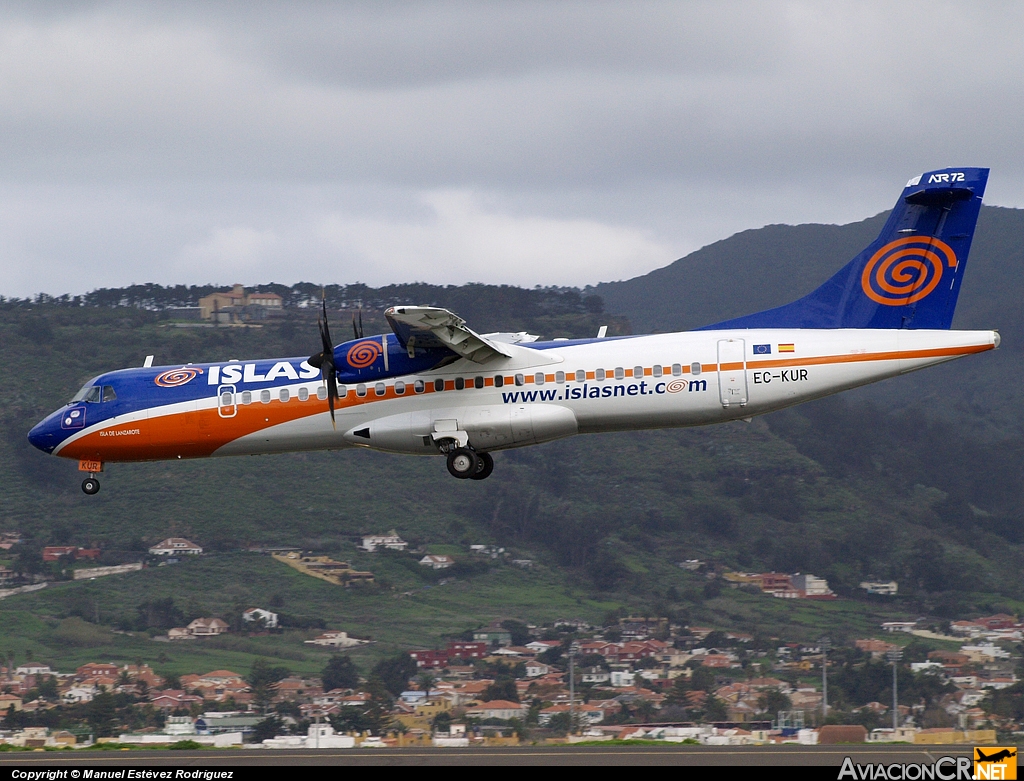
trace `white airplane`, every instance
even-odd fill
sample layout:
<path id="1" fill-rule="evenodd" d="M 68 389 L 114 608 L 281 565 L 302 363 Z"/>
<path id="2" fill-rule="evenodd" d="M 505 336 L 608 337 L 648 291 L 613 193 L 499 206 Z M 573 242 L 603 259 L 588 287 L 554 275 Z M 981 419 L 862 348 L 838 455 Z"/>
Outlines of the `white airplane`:
<path id="1" fill-rule="evenodd" d="M 435 307 L 399 306 L 385 311 L 394 333 L 353 339 L 334 347 L 326 322 L 326 304 L 320 326 L 323 351 L 311 357 L 123 369 L 96 376 L 67 404 L 40 422 L 28 435 L 32 444 L 47 453 L 79 460 L 87 495 L 99 491 L 97 476 L 107 462 L 192 458 L 361 447 L 396 453 L 446 456 L 448 471 L 457 478 L 485 479 L 495 466 L 491 453 L 584 433 L 702 425 L 752 417 L 999 346 L 998 332 L 949 331 L 988 175 L 988 169 L 960 168 L 928 172 L 909 181 L 879 237 L 819 289 L 788 305 L 689 332 L 608 338 L 544 341 L 525 333 L 477 334 L 452 312 Z"/>

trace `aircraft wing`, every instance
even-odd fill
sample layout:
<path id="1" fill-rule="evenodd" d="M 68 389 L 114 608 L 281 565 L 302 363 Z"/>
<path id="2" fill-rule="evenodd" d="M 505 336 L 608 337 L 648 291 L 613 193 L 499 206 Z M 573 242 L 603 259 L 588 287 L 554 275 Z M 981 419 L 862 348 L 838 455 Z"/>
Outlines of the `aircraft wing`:
<path id="1" fill-rule="evenodd" d="M 385 315 L 401 344 L 408 349 L 415 347 L 446 347 L 461 356 L 477 363 L 485 363 L 499 357 L 510 358 L 514 354 L 499 334 L 483 336 L 468 328 L 464 320 L 446 309 L 434 307 L 410 306 L 400 306 L 387 309 Z"/>

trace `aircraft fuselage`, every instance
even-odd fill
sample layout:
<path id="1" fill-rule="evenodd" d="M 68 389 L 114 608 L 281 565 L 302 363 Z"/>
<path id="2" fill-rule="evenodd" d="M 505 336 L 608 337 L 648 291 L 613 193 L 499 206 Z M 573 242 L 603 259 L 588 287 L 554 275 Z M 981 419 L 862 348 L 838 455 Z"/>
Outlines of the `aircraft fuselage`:
<path id="1" fill-rule="evenodd" d="M 138 461 L 361 447 L 408 454 L 439 455 L 438 443 L 448 435 L 480 452 L 502 450 L 583 433 L 702 425 L 751 417 L 998 346 L 998 333 L 987 331 L 842 329 L 754 329 L 690 332 L 644 336 L 535 343 L 482 365 L 463 358 L 440 368 L 370 382 L 340 385 L 336 428 L 332 425 L 320 372 L 300 358 L 125 369 L 101 375 L 92 382 L 97 400 L 80 400 L 54 412 L 33 429 L 29 437 L 34 445 L 57 456 L 96 462 Z"/>

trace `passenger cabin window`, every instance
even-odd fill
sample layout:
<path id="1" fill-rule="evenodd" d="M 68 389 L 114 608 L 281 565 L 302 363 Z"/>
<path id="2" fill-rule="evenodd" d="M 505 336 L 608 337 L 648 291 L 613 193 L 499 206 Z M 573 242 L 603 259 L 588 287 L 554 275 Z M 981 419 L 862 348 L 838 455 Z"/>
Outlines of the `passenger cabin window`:
<path id="1" fill-rule="evenodd" d="M 543 372 L 537 372 L 534 376 L 534 380 L 535 384 L 539 385 L 543 385 L 545 381 L 545 376 Z"/>
<path id="2" fill-rule="evenodd" d="M 423 393 L 425 389 L 425 383 L 421 380 L 416 380 L 413 384 L 415 394 L 416 393 Z"/>
<path id="3" fill-rule="evenodd" d="M 270 390 L 261 390 L 260 397 L 261 403 L 269 404 L 271 400 L 271 394 Z M 224 395 L 229 395 L 228 393 Z M 229 403 L 228 401 L 224 403 Z"/>
<path id="4" fill-rule="evenodd" d="M 438 379 L 434 381 L 434 388 L 436 392 L 440 392 L 444 391 L 445 385 L 443 379 Z"/>
<path id="5" fill-rule="evenodd" d="M 301 387 L 298 392 L 298 397 L 300 401 L 304 402 L 308 400 L 309 396 L 309 390 L 305 387 Z"/>
<path id="6" fill-rule="evenodd" d="M 575 376 L 575 380 L 578 382 L 584 382 L 586 379 L 586 371 L 581 369 L 576 371 Z"/>
<path id="7" fill-rule="evenodd" d="M 524 374 L 516 374 L 514 377 L 514 381 L 516 386 L 523 386 L 525 382 Z"/>
<path id="8" fill-rule="evenodd" d="M 406 387 L 404 381 L 396 381 L 394 387 L 395 393 L 399 395 L 404 395 Z"/>
<path id="9" fill-rule="evenodd" d="M 681 376 L 682 372 L 682 365 L 677 363 L 672 365 L 671 370 L 673 376 Z"/>
<path id="10" fill-rule="evenodd" d="M 498 375 L 494 377 L 494 387 L 503 387 L 504 383 L 504 375 Z"/>
<path id="11" fill-rule="evenodd" d="M 465 380 L 461 377 L 457 377 L 455 380 L 455 390 L 463 390 L 465 387 Z"/>
<path id="12" fill-rule="evenodd" d="M 367 393 L 366 384 L 357 384 L 356 389 L 357 396 L 361 397 L 365 397 Z"/>
<path id="13" fill-rule="evenodd" d="M 644 375 L 644 368 L 641 366 L 636 366 L 633 370 L 633 378 L 642 378 Z"/>
<path id="14" fill-rule="evenodd" d="M 244 391 L 241 395 L 241 402 L 243 405 L 247 405 L 251 404 L 252 400 L 252 395 L 250 391 Z"/>
<path id="15" fill-rule="evenodd" d="M 653 376 L 658 377 L 663 376 L 663 367 L 660 365 L 655 365 L 653 368 Z"/>
<path id="16" fill-rule="evenodd" d="M 105 385 L 103 388 L 103 401 L 105 402 L 112 401 L 116 400 L 117 397 L 113 387 L 109 385 Z"/>
<path id="17" fill-rule="evenodd" d="M 484 379 L 481 375 L 474 378 L 474 387 L 477 389 L 482 389 L 484 386 Z"/>
<path id="18" fill-rule="evenodd" d="M 614 375 L 615 379 L 620 380 L 624 378 L 624 367 L 616 367 L 614 370 Z"/>
<path id="19" fill-rule="evenodd" d="M 288 402 L 290 398 L 290 391 L 286 388 L 281 388 L 279 394 L 279 398 L 281 402 Z"/>
<path id="20" fill-rule="evenodd" d="M 565 373 L 562 371 L 557 371 L 555 377 L 556 383 L 560 384 L 565 382 Z"/>
<path id="21" fill-rule="evenodd" d="M 327 388 L 322 385 L 317 388 L 316 396 L 320 400 L 327 400 Z"/>
<path id="22" fill-rule="evenodd" d="M 597 369 L 595 373 L 595 379 L 602 381 L 606 379 L 606 373 L 604 369 Z"/>
<path id="23" fill-rule="evenodd" d="M 232 396 L 232 392 L 226 391 L 221 394 L 220 401 L 221 406 L 231 406 L 233 403 Z"/>
<path id="24" fill-rule="evenodd" d="M 702 370 L 701 365 L 698 361 L 691 364 L 691 374 L 696 375 L 700 375 Z"/>
<path id="25" fill-rule="evenodd" d="M 375 394 L 378 396 L 384 396 L 386 392 L 386 386 L 384 382 L 379 382 L 375 384 Z"/>

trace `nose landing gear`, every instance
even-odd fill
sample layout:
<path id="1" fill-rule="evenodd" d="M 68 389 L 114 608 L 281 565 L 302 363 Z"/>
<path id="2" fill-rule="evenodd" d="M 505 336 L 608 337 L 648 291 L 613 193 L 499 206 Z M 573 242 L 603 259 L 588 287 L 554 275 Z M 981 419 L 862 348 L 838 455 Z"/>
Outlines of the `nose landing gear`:
<path id="1" fill-rule="evenodd" d="M 81 483 L 82 491 L 87 495 L 94 495 L 100 491 L 100 482 L 95 478 L 95 474 L 103 471 L 103 463 L 97 460 L 81 459 L 79 462 L 79 471 L 88 473 L 88 477 Z"/>

